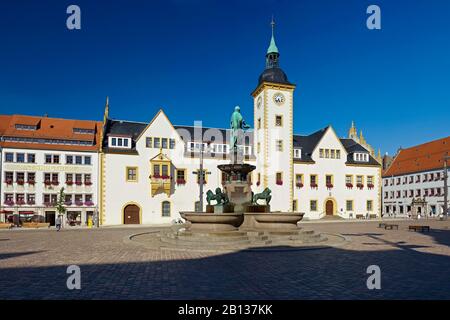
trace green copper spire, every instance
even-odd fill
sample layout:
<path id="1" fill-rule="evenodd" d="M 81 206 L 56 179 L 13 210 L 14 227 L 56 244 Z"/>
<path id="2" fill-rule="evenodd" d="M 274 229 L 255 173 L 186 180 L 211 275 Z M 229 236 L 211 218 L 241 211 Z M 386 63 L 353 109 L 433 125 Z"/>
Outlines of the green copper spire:
<path id="1" fill-rule="evenodd" d="M 272 35 L 270 45 L 267 51 L 267 54 L 272 53 L 279 53 L 275 42 L 274 35 L 274 29 L 275 23 L 273 17 L 272 18 L 271 24 L 272 28 Z"/>

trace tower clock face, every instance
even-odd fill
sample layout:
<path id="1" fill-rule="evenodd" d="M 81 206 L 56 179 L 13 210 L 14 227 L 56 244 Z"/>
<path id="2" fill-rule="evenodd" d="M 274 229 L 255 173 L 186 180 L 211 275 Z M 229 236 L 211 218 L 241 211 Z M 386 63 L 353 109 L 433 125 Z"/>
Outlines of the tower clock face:
<path id="1" fill-rule="evenodd" d="M 284 104 L 285 100 L 285 96 L 280 92 L 276 92 L 278 93 L 275 93 L 273 97 L 273 101 L 278 105 L 280 105 Z"/>
<path id="2" fill-rule="evenodd" d="M 257 100 L 257 108 L 259 109 L 261 107 L 262 103 L 262 97 L 260 96 Z"/>

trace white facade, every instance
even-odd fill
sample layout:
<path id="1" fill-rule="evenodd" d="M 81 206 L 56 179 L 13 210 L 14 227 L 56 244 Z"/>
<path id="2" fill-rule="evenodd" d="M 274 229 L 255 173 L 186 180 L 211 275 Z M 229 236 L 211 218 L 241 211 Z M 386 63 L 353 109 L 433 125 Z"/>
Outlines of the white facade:
<path id="1" fill-rule="evenodd" d="M 148 125 L 140 124 L 143 128 L 132 147 L 107 146 L 101 156 L 102 195 L 101 208 L 101 224 L 106 225 L 119 225 L 125 223 L 127 215 L 125 211 L 128 206 L 135 206 L 139 213 L 139 219 L 134 223 L 153 224 L 167 224 L 180 217 L 179 211 L 194 211 L 199 200 L 199 185 L 197 175 L 200 163 L 199 154 L 190 151 L 199 151 L 200 140 L 206 141 L 221 135 L 224 131 L 219 129 L 197 130 L 194 138 L 191 133 L 180 127 L 175 128 L 161 110 Z M 275 144 L 267 155 L 272 163 L 265 165 L 263 147 L 258 154 L 258 139 L 265 139 L 264 134 L 257 129 L 251 132 L 256 136 L 247 152 L 254 151 L 246 162 L 257 166 L 251 177 L 252 188 L 255 193 L 269 187 L 272 191 L 271 210 L 276 211 L 304 211 L 306 219 L 319 219 L 326 215 L 327 201 L 332 210 L 328 214 L 344 218 L 373 217 L 380 215 L 380 166 L 367 163 L 348 163 L 348 153 L 332 128 L 327 127 L 311 156 L 313 162 L 302 162 L 303 150 L 293 147 L 289 135 L 284 136 L 286 143 L 281 151 L 277 151 Z M 204 168 L 207 172 L 204 192 L 222 187 L 222 176 L 216 165 L 230 163 L 227 149 L 225 153 L 226 159 L 219 153 L 213 158 L 210 151 L 222 149 L 228 138 L 225 137 L 211 144 L 204 157 Z M 155 178 L 154 164 L 159 167 L 162 163 L 167 164 L 168 172 L 159 172 L 160 176 L 168 175 L 167 179 Z M 106 131 L 105 140 L 109 142 L 112 138 L 126 135 Z M 267 130 L 270 135 L 267 140 L 278 140 L 280 135 Z M 317 187 L 312 187 L 310 183 L 311 174 L 317 176 Z M 302 175 L 303 186 L 299 188 L 296 184 L 296 175 Z M 291 157 L 293 150 L 299 150 L 295 155 L 301 159 L 282 161 Z M 331 175 L 333 187 L 327 188 L 326 175 Z M 184 181 L 179 184 L 177 171 L 183 171 Z M 351 176 L 352 187 L 346 186 L 346 176 Z M 282 184 L 278 183 L 278 172 L 282 173 Z M 362 182 L 362 188 L 356 186 L 358 176 Z M 120 126 L 130 125 L 123 121 L 115 121 Z M 154 193 L 151 188 L 155 185 L 161 187 Z M 327 153 L 323 150 L 333 150 L 333 158 Z M 289 123 L 289 114 L 286 114 L 285 123 Z M 317 201 L 314 209 L 311 201 Z M 159 142 L 155 146 L 155 137 Z"/>
<path id="2" fill-rule="evenodd" d="M 45 221 L 54 224 L 54 219 L 57 214 L 55 206 L 60 191 L 63 186 L 66 197 L 66 210 L 78 216 L 79 225 L 86 225 L 88 217 L 93 218 L 94 214 L 98 209 L 98 152 L 63 151 L 57 150 L 29 149 L 20 149 L 20 143 L 17 143 L 18 148 L 2 148 L 1 153 L 1 172 L 2 176 L 1 189 L 1 202 L 4 209 L 18 215 L 25 221 L 33 217 L 33 221 Z"/>
<path id="3" fill-rule="evenodd" d="M 300 161 L 294 162 L 295 182 L 294 199 L 297 203 L 297 210 L 306 213 L 305 218 L 314 219 L 319 219 L 327 215 L 326 208 L 328 201 L 334 215 L 344 218 L 352 218 L 380 216 L 380 200 L 379 196 L 381 189 L 381 170 L 380 166 L 369 165 L 363 161 L 359 164 L 347 164 L 347 158 L 348 154 L 346 150 L 332 128 L 328 127 L 319 143 L 318 143 L 311 156 L 315 163 L 308 163 Z M 312 187 L 311 176 L 315 176 L 317 187 Z M 326 149 L 330 150 L 330 155 L 326 157 Z M 335 150 L 335 155 L 331 158 L 331 150 Z M 362 186 L 358 186 L 358 180 L 362 180 Z M 327 176 L 331 183 L 327 185 Z M 322 148 L 324 155 L 319 154 Z"/>
<path id="4" fill-rule="evenodd" d="M 388 216 L 411 216 L 412 212 L 412 201 L 415 199 L 421 199 L 426 201 L 426 205 L 417 208 L 419 214 L 423 217 L 436 217 L 444 212 L 444 169 L 433 169 L 435 170 L 424 171 L 387 177 L 383 177 L 383 215 Z M 450 177 L 448 177 L 448 185 L 450 185 Z"/>

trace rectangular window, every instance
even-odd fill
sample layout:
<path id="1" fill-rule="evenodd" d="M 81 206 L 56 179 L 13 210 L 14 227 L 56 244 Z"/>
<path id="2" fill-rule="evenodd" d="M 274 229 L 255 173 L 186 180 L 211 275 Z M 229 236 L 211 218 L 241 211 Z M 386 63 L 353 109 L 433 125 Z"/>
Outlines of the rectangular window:
<path id="1" fill-rule="evenodd" d="M 111 138 L 111 145 L 113 146 L 117 146 L 117 138 Z"/>
<path id="2" fill-rule="evenodd" d="M 85 156 L 84 159 L 84 164 L 87 165 L 91 165 L 91 156 Z"/>
<path id="3" fill-rule="evenodd" d="M 60 162 L 60 156 L 58 155 L 53 155 L 53 163 L 55 164 L 59 164 Z"/>
<path id="4" fill-rule="evenodd" d="M 261 150 L 260 145 L 260 144 L 258 141 L 257 146 L 257 152 L 259 155 L 260 152 L 260 148 Z"/>
<path id="5" fill-rule="evenodd" d="M 329 149 L 325 149 L 325 158 L 327 158 L 327 160 L 330 156 L 329 152 L 330 154 L 329 150 L 330 151 Z"/>
<path id="6" fill-rule="evenodd" d="M 82 156 L 76 156 L 75 159 L 75 163 L 81 165 L 82 163 Z"/>
<path id="7" fill-rule="evenodd" d="M 122 138 L 118 138 L 117 141 L 117 146 L 121 147 L 123 144 L 123 139 Z"/>
<path id="8" fill-rule="evenodd" d="M 35 154 L 27 154 L 27 163 L 35 163 Z"/>
<path id="9" fill-rule="evenodd" d="M 310 182 L 311 186 L 317 186 L 317 175 L 310 175 Z"/>
<path id="10" fill-rule="evenodd" d="M 347 175 L 346 174 L 345 179 L 346 184 L 351 184 L 353 183 L 353 179 L 352 175 Z"/>
<path id="11" fill-rule="evenodd" d="M 129 182 L 137 182 L 137 167 L 127 167 L 126 172 L 127 170 L 127 176 L 126 180 Z"/>
<path id="12" fill-rule="evenodd" d="M 162 176 L 164 177 L 168 177 L 169 175 L 168 169 L 168 165 L 164 165 L 166 164 L 162 165 Z"/>
<path id="13" fill-rule="evenodd" d="M 13 182 L 14 177 L 14 173 L 12 172 L 5 172 L 5 182 L 8 184 L 12 184 Z"/>
<path id="14" fill-rule="evenodd" d="M 257 123 L 257 129 L 261 129 L 261 118 L 258 118 Z"/>
<path id="15" fill-rule="evenodd" d="M 280 183 L 281 185 L 283 181 L 282 172 L 277 172 L 276 175 L 276 184 L 280 185 Z"/>
<path id="16" fill-rule="evenodd" d="M 276 151 L 283 151 L 283 140 L 276 140 Z"/>
<path id="17" fill-rule="evenodd" d="M 177 183 L 182 183 L 186 181 L 186 169 L 177 169 Z"/>
<path id="18" fill-rule="evenodd" d="M 294 158 L 300 159 L 301 157 L 301 149 L 294 149 Z"/>
<path id="19" fill-rule="evenodd" d="M 27 182 L 33 184 L 35 183 L 35 172 L 28 172 L 27 175 Z"/>
<path id="20" fill-rule="evenodd" d="M 333 148 L 331 151 L 331 159 L 335 159 L 335 151 Z"/>
<path id="21" fill-rule="evenodd" d="M 73 183 L 73 174 L 69 173 L 67 173 L 66 176 L 66 183 L 71 184 Z"/>
<path id="22" fill-rule="evenodd" d="M 66 164 L 73 164 L 73 156 L 71 155 L 66 155 Z"/>
<path id="23" fill-rule="evenodd" d="M 19 163 L 24 163 L 25 161 L 25 154 L 23 153 L 17 153 L 16 156 L 16 162 Z"/>
<path id="24" fill-rule="evenodd" d="M 123 145 L 124 147 L 128 147 L 129 143 L 129 139 L 123 139 Z"/>
<path id="25" fill-rule="evenodd" d="M 52 155 L 47 155 L 49 154 L 45 155 L 45 163 L 47 164 L 51 164 L 52 162 Z"/>
<path id="26" fill-rule="evenodd" d="M 76 174 L 75 177 L 75 182 L 77 185 L 81 185 L 82 183 L 82 174 Z"/>
<path id="27" fill-rule="evenodd" d="M 146 137 L 146 148 L 151 148 L 152 146 L 152 137 Z"/>
<path id="28" fill-rule="evenodd" d="M 33 205 L 34 203 L 35 205 L 35 194 L 27 194 L 27 204 Z"/>
<path id="29" fill-rule="evenodd" d="M 175 149 L 175 139 L 169 139 L 169 148 L 171 149 Z"/>
<path id="30" fill-rule="evenodd" d="M 340 159 L 341 154 L 340 156 L 340 150 L 336 150 L 336 159 Z"/>
<path id="31" fill-rule="evenodd" d="M 283 125 L 283 120 L 281 115 L 276 115 L 275 118 L 275 126 L 280 127 L 284 126 Z"/>
<path id="32" fill-rule="evenodd" d="M 295 178 L 296 184 L 303 184 L 303 175 L 301 174 L 296 174 Z"/>
<path id="33" fill-rule="evenodd" d="M 356 178 L 356 183 L 359 184 L 363 184 L 363 176 L 359 175 L 357 175 Z"/>
<path id="34" fill-rule="evenodd" d="M 18 184 L 22 184 L 22 186 L 25 182 L 25 173 L 23 172 L 16 172 L 16 181 Z"/>
<path id="35" fill-rule="evenodd" d="M 14 154 L 12 153 L 6 153 L 5 156 L 5 162 L 14 162 Z"/>
<path id="36" fill-rule="evenodd" d="M 161 140 L 161 144 L 163 149 L 167 149 L 168 148 L 167 139 L 168 138 L 162 138 Z"/>
<path id="37" fill-rule="evenodd" d="M 372 185 L 372 187 L 374 183 L 374 179 L 373 176 L 368 176 L 367 179 L 367 183 L 368 185 Z"/>
<path id="38" fill-rule="evenodd" d="M 91 175 L 92 174 L 85 174 L 84 177 L 84 181 L 85 185 L 90 185 L 92 184 Z"/>
<path id="39" fill-rule="evenodd" d="M 317 200 L 310 200 L 310 211 L 315 211 L 313 212 L 317 211 Z"/>
<path id="40" fill-rule="evenodd" d="M 367 200 L 367 206 L 366 204 L 367 210 L 368 211 L 373 211 L 373 201 L 371 200 Z"/>
<path id="41" fill-rule="evenodd" d="M 293 212 L 297 212 L 297 200 L 293 200 L 292 208 Z"/>
<path id="42" fill-rule="evenodd" d="M 153 139 L 154 141 L 154 148 L 158 148 L 159 150 L 160 146 L 160 138 L 155 138 Z"/>
<path id="43" fill-rule="evenodd" d="M 156 177 L 160 177 L 160 165 L 155 164 L 153 167 L 153 175 Z"/>
<path id="44" fill-rule="evenodd" d="M 322 158 L 324 157 L 324 150 L 323 149 L 319 149 L 319 157 Z"/>
<path id="45" fill-rule="evenodd" d="M 349 211 L 353 211 L 353 200 L 347 200 L 346 203 L 346 210 Z"/>

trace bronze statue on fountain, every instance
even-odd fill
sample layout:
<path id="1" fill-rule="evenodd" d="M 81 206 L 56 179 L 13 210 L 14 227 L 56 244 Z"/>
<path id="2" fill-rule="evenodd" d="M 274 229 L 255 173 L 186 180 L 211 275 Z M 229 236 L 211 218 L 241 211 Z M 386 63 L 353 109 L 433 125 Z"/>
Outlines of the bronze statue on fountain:
<path id="1" fill-rule="evenodd" d="M 243 133 L 250 128 L 245 122 L 240 112 L 239 106 L 236 106 L 230 120 L 231 132 L 230 146 L 231 156 L 231 163 L 217 166 L 224 174 L 225 178 L 223 182 L 223 192 L 220 188 L 216 188 L 215 193 L 209 189 L 206 199 L 208 203 L 205 213 L 191 212 L 182 212 L 181 215 L 188 223 L 188 230 L 224 231 L 235 230 L 239 227 L 244 230 L 263 229 L 273 229 L 280 230 L 297 228 L 297 223 L 303 218 L 303 213 L 282 212 L 270 212 L 271 190 L 266 187 L 262 193 L 253 194 L 251 187 L 251 182 L 248 178 L 249 173 L 256 169 L 255 166 L 243 162 L 244 158 L 243 145 L 242 147 Z M 258 203 L 258 200 L 264 200 L 263 204 Z M 210 201 L 217 202 L 213 205 Z"/>

